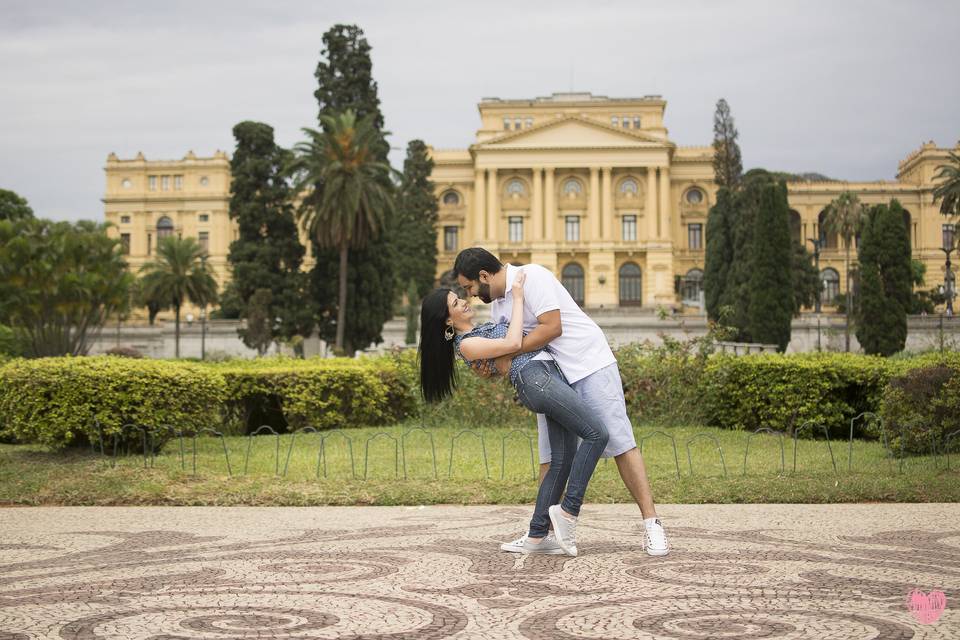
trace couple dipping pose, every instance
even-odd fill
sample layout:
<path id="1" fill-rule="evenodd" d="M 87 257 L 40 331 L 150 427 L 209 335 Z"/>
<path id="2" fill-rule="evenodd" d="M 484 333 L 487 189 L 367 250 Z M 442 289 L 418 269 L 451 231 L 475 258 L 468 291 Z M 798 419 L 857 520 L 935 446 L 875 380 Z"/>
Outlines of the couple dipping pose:
<path id="1" fill-rule="evenodd" d="M 615 458 L 623 482 L 635 499 L 643 514 L 643 546 L 648 554 L 661 557 L 669 552 L 665 533 L 656 512 L 649 484 L 627 412 L 617 363 L 601 329 L 583 311 L 551 272 L 540 265 L 505 266 L 485 249 L 473 247 L 459 253 L 453 269 L 460 285 L 470 294 L 491 305 L 491 322 L 475 326 L 472 307 L 450 289 L 437 289 L 424 299 L 421 312 L 420 366 L 422 396 L 431 403 L 451 395 L 456 387 L 455 360 L 459 355 L 475 372 L 508 375 L 522 404 L 537 414 L 540 461 L 540 488 L 528 532 L 515 541 L 500 545 L 503 551 L 528 554 L 577 554 L 576 525 L 586 489 L 600 456 Z"/>

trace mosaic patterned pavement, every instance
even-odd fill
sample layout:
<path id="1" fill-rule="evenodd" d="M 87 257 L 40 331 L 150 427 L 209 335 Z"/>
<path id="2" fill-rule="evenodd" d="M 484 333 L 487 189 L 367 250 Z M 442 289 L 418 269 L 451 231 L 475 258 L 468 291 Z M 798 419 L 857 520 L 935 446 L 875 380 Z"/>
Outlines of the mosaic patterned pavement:
<path id="1" fill-rule="evenodd" d="M 530 511 L 525 507 L 327 508 L 0 508 L 0 640 L 51 638 L 85 639 L 220 640 L 311 638 L 387 639 L 476 638 L 707 639 L 960 638 L 960 504 L 902 505 L 663 505 L 658 509 L 671 536 L 673 552 L 665 558 L 650 558 L 641 551 L 637 508 L 627 505 L 587 505 L 580 524 L 580 556 L 516 556 L 499 552 L 496 543 L 520 534 Z M 947 607 L 936 622 L 922 625 L 907 608 L 907 595 L 914 588 L 943 591 Z"/>

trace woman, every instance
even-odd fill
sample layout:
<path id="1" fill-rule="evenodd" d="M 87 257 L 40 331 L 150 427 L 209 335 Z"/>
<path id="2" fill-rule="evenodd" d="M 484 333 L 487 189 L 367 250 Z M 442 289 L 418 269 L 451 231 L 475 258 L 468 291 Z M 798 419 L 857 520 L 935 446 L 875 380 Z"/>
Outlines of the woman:
<path id="1" fill-rule="evenodd" d="M 437 402 L 450 395 L 456 386 L 455 361 L 457 353 L 469 366 L 480 360 L 492 361 L 501 356 L 513 355 L 508 374 L 522 404 L 530 410 L 553 418 L 548 431 L 552 453 L 550 467 L 540 486 L 534 512 L 527 535 L 514 543 L 502 545 L 502 549 L 524 553 L 577 554 L 575 529 L 587 484 L 608 441 L 608 431 L 582 404 L 577 394 L 568 384 L 547 350 L 517 354 L 522 345 L 523 289 L 525 274 L 521 271 L 512 283 L 513 307 L 510 323 L 490 323 L 474 326 L 474 310 L 450 289 L 438 289 L 424 298 L 421 313 L 420 369 L 422 395 L 427 402 Z M 553 524 L 554 536 L 548 538 L 549 524 Z M 583 442 L 577 447 L 578 436 Z"/>

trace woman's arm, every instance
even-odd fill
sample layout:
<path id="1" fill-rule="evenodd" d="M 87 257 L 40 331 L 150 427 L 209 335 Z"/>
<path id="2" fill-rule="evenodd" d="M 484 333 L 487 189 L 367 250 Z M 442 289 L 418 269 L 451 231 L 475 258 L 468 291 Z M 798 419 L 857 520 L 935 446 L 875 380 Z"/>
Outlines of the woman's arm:
<path id="1" fill-rule="evenodd" d="M 506 337 L 502 339 L 494 339 L 475 337 L 464 339 L 460 345 L 460 351 L 468 360 L 484 360 L 514 353 L 521 348 L 523 336 L 523 284 L 525 280 L 525 275 L 521 270 L 515 278 L 512 288 L 513 298 L 513 305 L 511 319 Z"/>

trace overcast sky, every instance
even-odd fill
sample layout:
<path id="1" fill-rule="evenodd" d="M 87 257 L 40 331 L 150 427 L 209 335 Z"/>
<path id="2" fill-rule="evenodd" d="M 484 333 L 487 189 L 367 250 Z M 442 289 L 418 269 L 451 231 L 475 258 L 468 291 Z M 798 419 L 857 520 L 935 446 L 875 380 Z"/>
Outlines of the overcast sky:
<path id="1" fill-rule="evenodd" d="M 849 180 L 894 179 L 898 161 L 926 140 L 952 147 L 960 137 L 960 88 L 956 49 L 960 1 L 878 1 L 607 2 L 435 1 L 205 2 L 201 0 L 156 2 L 58 2 L 0 0 L 0 186 L 26 197 L 38 215 L 61 219 L 102 219 L 103 165 L 110 151 L 128 159 L 141 150 L 148 159 L 181 158 L 189 150 L 206 157 L 218 149 L 233 150 L 232 125 L 248 118 L 273 125 L 279 143 L 288 147 L 300 139 L 300 127 L 316 125 L 315 72 L 323 32 L 337 22 L 358 23 L 368 36 L 391 144 L 401 148 L 414 137 L 440 148 L 469 146 L 479 123 L 476 105 L 481 97 L 528 98 L 570 89 L 615 97 L 661 94 L 667 101 L 666 122 L 671 139 L 681 145 L 710 144 L 715 100 L 726 97 L 739 128 L 744 165 L 797 172 L 814 171 Z"/>

